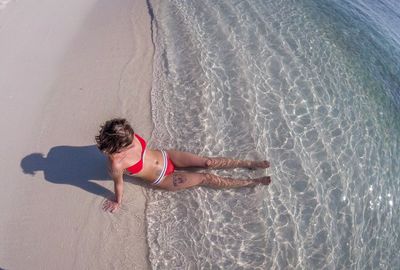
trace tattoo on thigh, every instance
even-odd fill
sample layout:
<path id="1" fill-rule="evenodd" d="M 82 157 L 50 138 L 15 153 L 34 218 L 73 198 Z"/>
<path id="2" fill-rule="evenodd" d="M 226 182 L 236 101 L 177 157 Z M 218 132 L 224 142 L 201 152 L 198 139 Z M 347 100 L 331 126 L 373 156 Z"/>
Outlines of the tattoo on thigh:
<path id="1" fill-rule="evenodd" d="M 187 179 L 184 175 L 178 174 L 174 174 L 173 177 L 173 184 L 175 187 L 181 184 L 182 184 L 187 181 Z"/>

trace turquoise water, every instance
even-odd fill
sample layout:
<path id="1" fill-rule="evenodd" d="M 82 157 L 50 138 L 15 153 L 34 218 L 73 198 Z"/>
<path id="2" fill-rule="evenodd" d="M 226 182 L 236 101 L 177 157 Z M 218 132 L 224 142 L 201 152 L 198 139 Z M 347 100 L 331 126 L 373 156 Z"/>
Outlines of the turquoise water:
<path id="1" fill-rule="evenodd" d="M 205 155 L 270 160 L 273 166 L 266 172 L 274 178 L 272 186 L 233 190 L 216 190 L 200 188 L 175 193 L 150 191 L 147 209 L 149 256 L 153 269 L 398 269 L 400 265 L 398 253 L 400 246 L 399 230 L 400 160 L 400 4 L 393 0 L 375 1 L 271 1 L 210 1 L 168 1 L 152 0 L 154 41 L 156 46 L 152 98 L 154 129 L 152 137 L 153 146 L 189 151 Z M 215 173 L 237 177 L 258 176 L 264 173 L 235 170 Z"/>

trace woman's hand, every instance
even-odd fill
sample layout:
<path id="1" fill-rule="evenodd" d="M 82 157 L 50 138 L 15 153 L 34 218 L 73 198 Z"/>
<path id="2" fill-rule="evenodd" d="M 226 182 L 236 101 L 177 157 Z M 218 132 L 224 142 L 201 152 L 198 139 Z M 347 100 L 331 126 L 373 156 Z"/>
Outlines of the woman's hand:
<path id="1" fill-rule="evenodd" d="M 114 201 L 108 200 L 106 200 L 103 204 L 103 209 L 104 211 L 113 213 L 117 211 L 120 207 L 121 205 Z"/>

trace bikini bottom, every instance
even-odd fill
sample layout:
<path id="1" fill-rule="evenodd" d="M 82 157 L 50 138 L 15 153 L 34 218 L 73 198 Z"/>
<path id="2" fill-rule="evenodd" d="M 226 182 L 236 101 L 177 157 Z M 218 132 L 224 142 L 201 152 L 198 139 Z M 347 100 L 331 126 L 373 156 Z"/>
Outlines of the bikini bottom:
<path id="1" fill-rule="evenodd" d="M 161 150 L 161 152 L 163 156 L 163 163 L 164 165 L 162 170 L 159 176 L 152 184 L 154 185 L 158 185 L 162 182 L 165 177 L 171 174 L 175 171 L 175 167 L 173 163 L 169 157 L 165 150 Z"/>

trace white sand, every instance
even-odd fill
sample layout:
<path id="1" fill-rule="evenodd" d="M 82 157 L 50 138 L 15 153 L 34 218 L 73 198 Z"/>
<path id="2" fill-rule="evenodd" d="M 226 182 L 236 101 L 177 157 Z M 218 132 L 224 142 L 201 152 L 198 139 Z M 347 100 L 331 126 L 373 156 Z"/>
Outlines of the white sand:
<path id="1" fill-rule="evenodd" d="M 113 184 L 105 172 L 104 160 L 93 145 L 99 124 L 113 116 L 127 117 L 141 136 L 149 138 L 152 128 L 150 109 L 150 97 L 153 48 L 150 31 L 150 18 L 145 0 L 109 0 L 29 1 L 25 0 L 11 1 L 1 1 L 0 10 L 0 115 L 1 135 L 0 242 L 0 269 L 149 269 L 144 215 L 145 201 L 145 189 L 129 182 L 125 183 L 125 192 L 122 209 L 116 214 L 105 213 L 100 209 L 105 196 L 112 196 Z M 36 175 L 26 174 L 30 171 Z"/>

